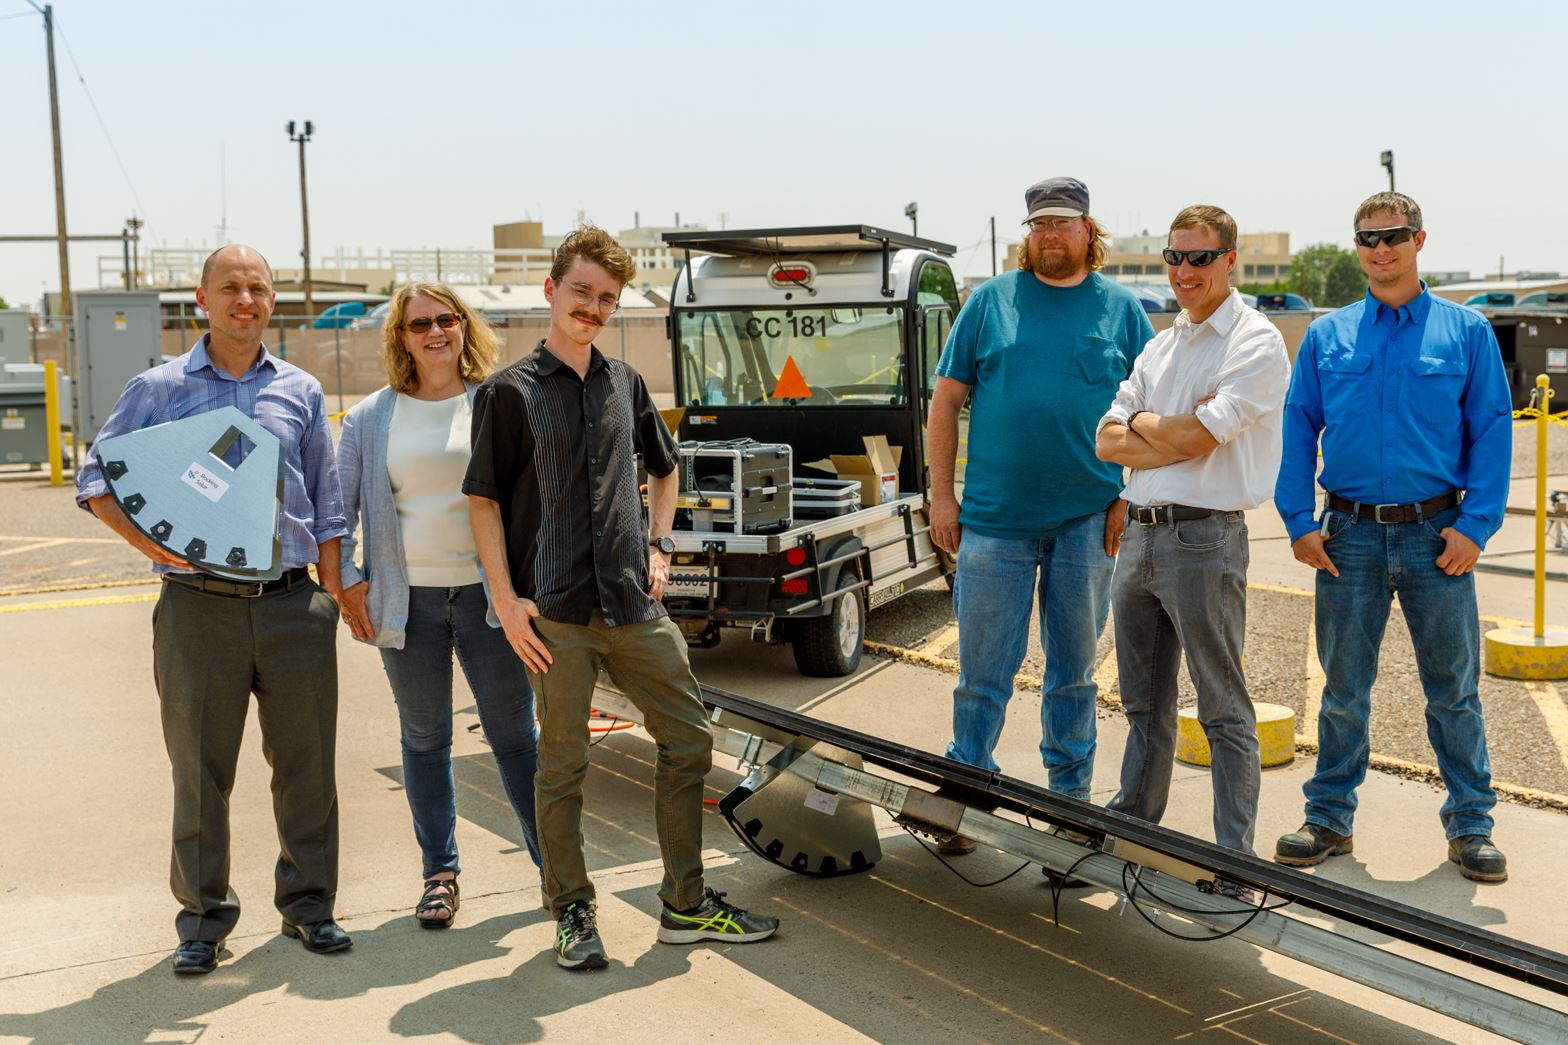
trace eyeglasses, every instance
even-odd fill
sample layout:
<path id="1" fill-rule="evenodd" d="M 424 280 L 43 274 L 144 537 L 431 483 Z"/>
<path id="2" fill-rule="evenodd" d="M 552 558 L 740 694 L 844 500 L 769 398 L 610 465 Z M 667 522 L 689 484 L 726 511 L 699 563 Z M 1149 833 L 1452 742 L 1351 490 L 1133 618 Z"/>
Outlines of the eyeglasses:
<path id="1" fill-rule="evenodd" d="M 461 316 L 451 313 L 441 313 L 433 317 L 421 317 L 407 321 L 402 325 L 402 329 L 418 334 L 423 334 L 429 332 L 433 326 L 438 326 L 445 331 L 457 327 L 462 320 Z"/>
<path id="2" fill-rule="evenodd" d="M 1162 250 L 1162 256 L 1167 266 L 1176 267 L 1186 261 L 1194 267 L 1201 268 L 1208 266 L 1218 259 L 1231 252 L 1235 248 L 1211 249 L 1177 250 L 1168 247 Z"/>
<path id="3" fill-rule="evenodd" d="M 577 283 L 567 285 L 580 307 L 588 308 L 596 305 L 599 311 L 607 315 L 612 315 L 619 310 L 620 306 L 619 296 L 607 294 L 595 296 L 586 284 Z"/>
<path id="4" fill-rule="evenodd" d="M 1033 218 L 1022 223 L 1033 232 L 1049 230 L 1055 232 L 1064 232 L 1080 222 L 1082 218 L 1056 216 Z"/>
<path id="5" fill-rule="evenodd" d="M 1420 229 L 1406 225 L 1377 229 L 1357 230 L 1354 235 L 1355 242 L 1360 246 L 1369 249 L 1375 249 L 1380 242 L 1389 245 L 1400 245 L 1410 240 Z"/>

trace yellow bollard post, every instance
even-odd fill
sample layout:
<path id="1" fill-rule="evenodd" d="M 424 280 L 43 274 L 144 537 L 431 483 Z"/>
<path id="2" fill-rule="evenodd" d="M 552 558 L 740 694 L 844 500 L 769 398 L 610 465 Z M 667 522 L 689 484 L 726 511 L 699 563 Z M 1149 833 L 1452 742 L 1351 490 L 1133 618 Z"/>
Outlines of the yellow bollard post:
<path id="1" fill-rule="evenodd" d="M 45 397 L 46 419 L 45 433 L 48 444 L 51 487 L 60 487 L 63 483 L 60 421 L 59 412 L 58 372 L 56 363 L 51 360 L 45 362 Z"/>
<path id="2" fill-rule="evenodd" d="M 1546 506 L 1547 438 L 1552 391 L 1548 375 L 1542 374 L 1537 377 L 1532 405 L 1536 411 L 1537 447 L 1535 505 L 1534 628 L 1499 628 L 1488 631 L 1484 639 L 1486 672 L 1501 677 L 1538 680 L 1568 678 L 1568 631 L 1545 627 Z"/>

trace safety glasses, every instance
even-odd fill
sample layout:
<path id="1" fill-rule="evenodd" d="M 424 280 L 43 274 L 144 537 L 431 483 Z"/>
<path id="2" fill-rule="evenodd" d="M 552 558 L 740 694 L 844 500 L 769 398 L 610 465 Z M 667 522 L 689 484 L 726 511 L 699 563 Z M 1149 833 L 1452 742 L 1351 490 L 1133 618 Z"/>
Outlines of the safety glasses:
<path id="1" fill-rule="evenodd" d="M 1389 245 L 1400 245 L 1410 240 L 1419 230 L 1407 225 L 1377 229 L 1357 230 L 1354 235 L 1355 242 L 1361 247 L 1374 250 L 1380 242 Z"/>
<path id="2" fill-rule="evenodd" d="M 1218 249 L 1177 250 L 1172 248 L 1165 248 L 1162 252 L 1163 259 L 1168 266 L 1175 267 L 1186 261 L 1196 268 L 1206 267 L 1219 258 L 1229 253 L 1234 248 Z"/>
<path id="3" fill-rule="evenodd" d="M 438 326 L 445 331 L 458 326 L 461 321 L 461 316 L 451 313 L 441 313 L 433 317 L 421 317 L 406 321 L 403 325 L 403 329 L 417 334 L 423 334 L 429 332 L 433 326 Z"/>

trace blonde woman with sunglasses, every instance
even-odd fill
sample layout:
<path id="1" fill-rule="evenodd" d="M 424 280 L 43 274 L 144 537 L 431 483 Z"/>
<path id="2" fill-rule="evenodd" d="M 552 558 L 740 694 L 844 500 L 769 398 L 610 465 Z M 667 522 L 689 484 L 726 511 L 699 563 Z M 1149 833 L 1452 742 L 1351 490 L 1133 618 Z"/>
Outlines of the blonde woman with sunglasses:
<path id="1" fill-rule="evenodd" d="M 474 544 L 461 485 L 470 457 L 470 420 L 474 389 L 495 365 L 497 340 L 488 324 L 444 284 L 423 282 L 402 286 L 392 298 L 382 338 L 389 383 L 347 412 L 337 450 L 350 536 L 342 539 L 343 617 L 356 639 L 379 647 L 399 714 L 405 789 L 423 859 L 423 890 L 414 914 L 422 928 L 449 927 L 459 907 L 455 788 L 451 757 L 453 654 L 463 668 L 529 853 L 538 865 L 533 780 L 538 757 L 533 695 L 523 665 L 511 649 L 495 615 Z M 362 523 L 362 542 L 355 537 L 356 522 Z"/>

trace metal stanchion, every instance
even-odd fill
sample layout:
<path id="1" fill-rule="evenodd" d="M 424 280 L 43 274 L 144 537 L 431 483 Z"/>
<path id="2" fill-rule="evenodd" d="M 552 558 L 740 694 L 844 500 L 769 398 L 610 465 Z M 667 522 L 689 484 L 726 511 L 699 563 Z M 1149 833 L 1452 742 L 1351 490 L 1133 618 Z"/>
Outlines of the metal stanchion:
<path id="1" fill-rule="evenodd" d="M 1533 628 L 1496 628 L 1487 632 L 1484 639 L 1486 672 L 1490 674 L 1510 678 L 1539 680 L 1568 678 L 1568 630 L 1546 628 L 1545 620 L 1547 477 L 1548 461 L 1547 445 L 1553 392 L 1547 374 L 1537 376 L 1531 407 L 1535 414 L 1536 426 L 1534 599 Z"/>
<path id="2" fill-rule="evenodd" d="M 44 363 L 46 417 L 45 435 L 48 442 L 48 449 L 50 473 L 50 485 L 57 488 L 63 484 L 60 416 L 59 407 L 59 383 L 58 368 L 55 361 L 49 360 Z"/>

